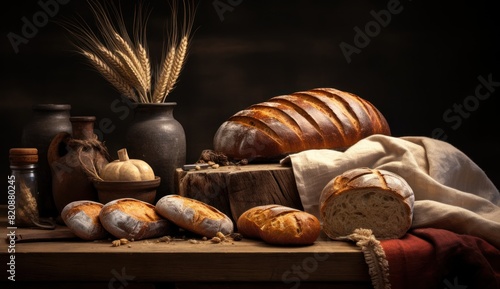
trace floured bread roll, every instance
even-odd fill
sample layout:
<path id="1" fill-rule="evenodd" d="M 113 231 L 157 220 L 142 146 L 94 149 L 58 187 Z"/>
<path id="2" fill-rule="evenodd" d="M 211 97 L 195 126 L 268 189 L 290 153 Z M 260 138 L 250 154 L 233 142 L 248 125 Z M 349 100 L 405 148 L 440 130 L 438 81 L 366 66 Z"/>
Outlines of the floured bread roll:
<path id="1" fill-rule="evenodd" d="M 414 194 L 412 189 L 402 177 L 389 171 L 364 168 L 357 168 L 345 172 L 335 178 L 326 185 L 321 194 L 320 201 L 320 218 L 322 222 L 322 228 L 326 235 L 333 239 L 351 234 L 357 228 L 371 229 L 376 238 L 381 239 L 401 238 L 411 226 L 413 217 Z"/>
<path id="2" fill-rule="evenodd" d="M 109 235 L 100 222 L 99 215 L 104 204 L 88 200 L 80 200 L 78 201 L 74 201 L 66 205 L 61 212 L 61 218 L 67 226 L 75 235 L 84 240 L 97 240 L 106 238 Z"/>
<path id="3" fill-rule="evenodd" d="M 156 210 L 160 215 L 184 229 L 208 238 L 213 238 L 220 232 L 225 235 L 233 233 L 234 226 L 232 220 L 226 215 L 214 207 L 200 201 L 178 195 L 168 195 L 161 198 L 156 205 Z"/>
<path id="4" fill-rule="evenodd" d="M 138 240 L 163 236 L 169 234 L 172 228 L 172 224 L 167 220 L 157 214 L 154 206 L 148 203 L 132 198 L 122 198 L 110 202 L 104 205 L 98 216 L 104 228 L 116 238 L 122 238 Z"/>

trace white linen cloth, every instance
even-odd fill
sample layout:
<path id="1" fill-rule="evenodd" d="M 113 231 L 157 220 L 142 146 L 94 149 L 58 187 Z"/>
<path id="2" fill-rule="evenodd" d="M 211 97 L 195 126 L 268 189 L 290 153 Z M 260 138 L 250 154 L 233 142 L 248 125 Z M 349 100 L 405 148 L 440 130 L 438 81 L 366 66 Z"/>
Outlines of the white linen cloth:
<path id="1" fill-rule="evenodd" d="M 412 228 L 427 227 L 446 229 L 461 234 L 477 236 L 500 248 L 500 193 L 481 168 L 476 165 L 470 158 L 449 143 L 435 139 L 424 137 L 396 137 L 381 135 L 372 135 L 360 141 L 343 152 L 331 150 L 310 150 L 291 155 L 280 161 L 284 165 L 291 162 L 299 194 L 305 211 L 313 214 L 319 218 L 319 197 L 324 187 L 336 176 L 350 169 L 361 167 L 387 170 L 397 174 L 404 178 L 413 189 L 415 196 L 414 211 Z"/>

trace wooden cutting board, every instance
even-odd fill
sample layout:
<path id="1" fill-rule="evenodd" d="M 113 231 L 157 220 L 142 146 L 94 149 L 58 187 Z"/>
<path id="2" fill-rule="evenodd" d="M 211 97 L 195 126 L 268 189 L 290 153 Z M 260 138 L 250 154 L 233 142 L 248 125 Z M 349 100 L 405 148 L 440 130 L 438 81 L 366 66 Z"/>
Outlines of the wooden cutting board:
<path id="1" fill-rule="evenodd" d="M 214 169 L 210 168 L 198 170 L 185 171 L 181 169 L 177 169 L 176 174 L 176 188 L 179 195 L 199 200 L 217 208 L 236 221 L 243 212 L 252 207 L 260 205 L 273 204 L 278 204 L 303 210 L 302 208 L 294 177 L 292 168 L 278 164 L 249 164 L 251 165 L 231 166 L 224 166 Z"/>

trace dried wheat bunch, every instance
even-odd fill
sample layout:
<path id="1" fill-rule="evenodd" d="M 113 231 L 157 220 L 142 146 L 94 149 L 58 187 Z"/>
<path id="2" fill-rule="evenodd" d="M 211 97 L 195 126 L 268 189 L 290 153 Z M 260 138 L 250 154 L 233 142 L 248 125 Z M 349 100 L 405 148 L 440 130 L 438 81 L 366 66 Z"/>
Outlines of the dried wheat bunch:
<path id="1" fill-rule="evenodd" d="M 147 44 L 146 31 L 147 21 L 149 14 L 144 11 L 142 5 L 137 5 L 135 13 L 132 37 L 127 30 L 121 9 L 109 2 L 100 3 L 94 0 L 88 0 L 89 5 L 96 21 L 96 32 L 85 21 L 79 20 L 65 23 L 64 27 L 74 36 L 74 44 L 77 49 L 104 78 L 117 90 L 123 95 L 135 102 L 148 103 L 159 103 L 164 102 L 167 96 L 172 90 L 177 82 L 180 73 L 185 63 L 192 31 L 195 11 L 194 6 L 182 1 L 183 18 L 180 22 L 178 18 L 179 9 L 175 0 L 170 4 L 171 10 L 171 20 L 166 29 L 167 39 L 159 67 L 154 72 L 152 66 Z"/>

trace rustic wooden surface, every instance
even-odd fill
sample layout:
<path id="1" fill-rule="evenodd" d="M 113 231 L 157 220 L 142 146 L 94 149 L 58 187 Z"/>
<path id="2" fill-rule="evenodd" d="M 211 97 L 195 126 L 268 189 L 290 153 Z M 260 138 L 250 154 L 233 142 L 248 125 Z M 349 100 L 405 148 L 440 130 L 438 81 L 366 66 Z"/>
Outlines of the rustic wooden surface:
<path id="1" fill-rule="evenodd" d="M 233 281 L 242 286 L 233 288 L 249 288 L 242 285 L 246 282 L 274 283 L 280 288 L 290 288 L 298 282 L 302 285 L 311 282 L 318 282 L 334 284 L 348 284 L 369 285 L 369 276 L 362 252 L 352 243 L 321 239 L 311 246 L 297 247 L 281 247 L 273 246 L 254 240 L 231 241 L 217 244 L 207 241 L 194 244 L 187 240 L 180 240 L 167 243 L 152 239 L 132 242 L 128 245 L 112 248 L 110 240 L 89 242 L 75 239 L 71 240 L 36 242 L 23 242 L 15 244 L 16 282 L 36 281 L 43 285 L 52 282 L 93 282 L 104 283 L 112 281 L 115 275 L 125 274 L 131 278 L 130 283 L 141 283 L 172 282 L 178 284 L 179 288 L 214 288 L 215 284 L 223 285 Z M 2 262 L 6 263 L 12 254 L 8 252 L 8 245 L 5 239 L 0 244 L 0 254 Z M 1 235 L 5 238 L 12 229 L 7 229 L 6 211 L 1 209 Z M 18 228 L 13 230 L 17 234 L 44 232 L 40 230 Z M 6 270 L 2 270 L 0 282 L 8 281 Z M 207 282 L 206 287 L 202 287 L 200 282 Z M 64 227 L 58 227 L 57 231 L 67 229 Z"/>
<path id="2" fill-rule="evenodd" d="M 302 209 L 302 207 L 296 186 L 292 168 L 275 164 L 251 164 L 253 165 L 235 166 L 223 166 L 216 169 L 208 169 L 185 171 L 178 169 L 177 172 L 178 194 L 200 200 L 217 208 L 235 220 L 245 211 L 250 208 L 258 205 L 275 204 L 279 204 L 299 209 Z"/>

